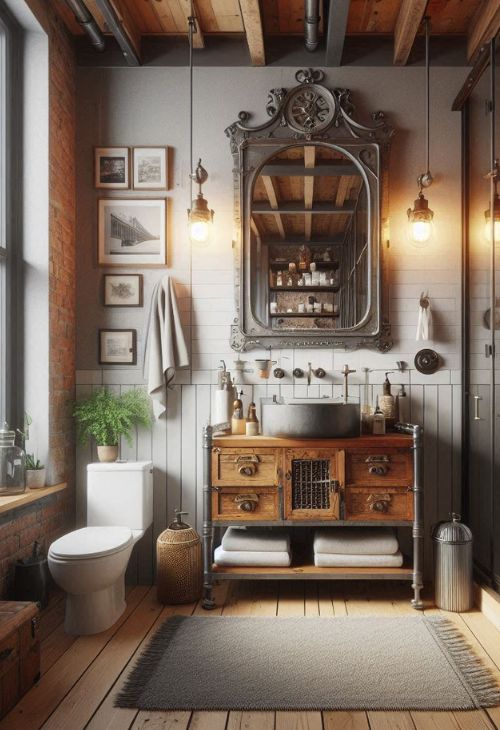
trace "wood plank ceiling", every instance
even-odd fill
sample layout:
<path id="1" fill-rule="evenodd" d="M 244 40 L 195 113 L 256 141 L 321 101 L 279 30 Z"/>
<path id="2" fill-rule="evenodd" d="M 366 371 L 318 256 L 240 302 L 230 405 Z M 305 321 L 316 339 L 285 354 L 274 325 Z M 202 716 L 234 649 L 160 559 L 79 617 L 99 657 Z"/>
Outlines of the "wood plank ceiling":
<path id="1" fill-rule="evenodd" d="M 345 38 L 389 37 L 394 38 L 394 64 L 403 65 L 407 62 L 415 39 L 422 30 L 422 20 L 425 13 L 430 17 L 431 33 L 436 36 L 461 37 L 466 45 L 469 62 L 474 62 L 483 46 L 498 33 L 500 26 L 500 0 L 319 0 L 319 39 L 325 41 L 327 65 L 341 65 Z M 194 0 L 193 5 L 198 27 L 195 37 L 195 47 L 204 48 L 206 37 L 221 35 L 246 36 L 250 57 L 253 65 L 266 65 L 265 48 L 267 39 L 286 36 L 303 36 L 306 0 Z M 142 36 L 187 36 L 191 0 L 82 0 L 104 34 L 117 33 L 105 22 L 104 6 L 111 6 L 119 24 L 136 49 Z M 51 0 L 73 34 L 80 35 L 84 33 L 65 0 Z"/>

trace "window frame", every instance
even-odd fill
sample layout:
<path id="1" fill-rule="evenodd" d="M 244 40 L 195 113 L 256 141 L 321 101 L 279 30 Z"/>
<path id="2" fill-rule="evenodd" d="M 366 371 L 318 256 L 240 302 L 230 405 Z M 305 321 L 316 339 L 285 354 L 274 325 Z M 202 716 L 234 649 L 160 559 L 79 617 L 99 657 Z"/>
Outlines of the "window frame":
<path id="1" fill-rule="evenodd" d="M 22 155 L 23 137 L 22 133 L 23 63 L 22 29 L 10 13 L 4 6 L 0 6 L 0 256 L 4 264 L 0 269 L 0 330 L 2 346 L 0 350 L 0 417 L 13 426 L 23 427 L 23 321 L 22 212 Z"/>

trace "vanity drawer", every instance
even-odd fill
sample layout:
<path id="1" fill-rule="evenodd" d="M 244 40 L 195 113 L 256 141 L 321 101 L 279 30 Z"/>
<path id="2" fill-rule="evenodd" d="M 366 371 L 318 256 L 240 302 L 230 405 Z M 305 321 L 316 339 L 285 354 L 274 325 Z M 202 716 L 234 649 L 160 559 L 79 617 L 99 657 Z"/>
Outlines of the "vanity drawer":
<path id="1" fill-rule="evenodd" d="M 413 482 L 413 460 L 412 453 L 406 449 L 385 449 L 369 449 L 350 451 L 346 454 L 346 484 L 367 485 L 379 485 L 410 486 Z"/>
<path id="2" fill-rule="evenodd" d="M 231 520 L 235 522 L 239 521 L 264 520 L 280 520 L 280 502 L 278 488 L 255 487 L 245 490 L 238 488 L 232 488 L 223 487 L 213 488 L 212 497 L 212 520 Z"/>
<path id="3" fill-rule="evenodd" d="M 347 520 L 413 520 L 413 492 L 407 487 L 390 487 L 347 487 L 345 491 L 345 512 Z"/>
<path id="4" fill-rule="evenodd" d="M 238 486 L 243 485 L 276 486 L 278 482 L 279 456 L 281 452 L 277 449 L 255 448 L 221 448 L 215 447 L 212 451 L 212 484 L 218 486 Z"/>

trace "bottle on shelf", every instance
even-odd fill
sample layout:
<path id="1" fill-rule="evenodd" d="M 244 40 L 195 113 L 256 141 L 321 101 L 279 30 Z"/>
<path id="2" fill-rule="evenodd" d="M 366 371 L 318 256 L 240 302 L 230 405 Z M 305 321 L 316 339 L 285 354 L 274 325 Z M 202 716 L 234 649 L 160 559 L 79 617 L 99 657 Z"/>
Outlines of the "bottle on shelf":
<path id="1" fill-rule="evenodd" d="M 380 407 L 385 416 L 386 426 L 394 425 L 396 421 L 396 403 L 395 398 L 392 394 L 391 389 L 391 384 L 388 378 L 388 371 L 385 374 L 385 380 L 383 384 L 383 394 L 380 400 Z"/>
<path id="2" fill-rule="evenodd" d="M 246 430 L 246 423 L 243 412 L 243 404 L 242 399 L 243 391 L 240 391 L 238 397 L 234 400 L 233 405 L 233 410 L 231 422 L 231 431 L 233 435 L 244 435 Z"/>
<path id="3" fill-rule="evenodd" d="M 255 436 L 259 435 L 259 423 L 256 412 L 256 406 L 254 402 L 249 404 L 248 412 L 246 422 L 246 436 Z"/>
<path id="4" fill-rule="evenodd" d="M 276 280 L 276 286 L 278 287 L 282 287 L 283 285 L 283 278 L 282 271 L 278 270 L 280 271 L 277 271 Z"/>
<path id="5" fill-rule="evenodd" d="M 377 395 L 376 400 L 376 405 L 372 420 L 373 427 L 372 428 L 372 433 L 375 435 L 381 435 L 385 434 L 386 430 L 385 425 L 385 417 L 383 412 L 380 407 L 379 403 L 379 399 Z"/>
<path id="6" fill-rule="evenodd" d="M 409 408 L 409 399 L 408 399 L 404 384 L 401 384 L 398 392 L 396 398 L 396 416 L 397 420 L 404 423 L 408 423 L 410 421 Z"/>

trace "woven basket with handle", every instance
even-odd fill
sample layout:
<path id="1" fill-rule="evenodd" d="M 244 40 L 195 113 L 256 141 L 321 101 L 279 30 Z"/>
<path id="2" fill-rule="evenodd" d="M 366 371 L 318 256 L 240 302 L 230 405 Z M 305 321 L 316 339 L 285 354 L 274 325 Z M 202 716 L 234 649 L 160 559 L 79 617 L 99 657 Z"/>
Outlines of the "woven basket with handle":
<path id="1" fill-rule="evenodd" d="M 173 604 L 191 603 L 201 596 L 202 582 L 202 562 L 201 541 L 197 532 L 190 526 L 182 521 L 182 516 L 188 514 L 187 512 L 176 511 L 176 521 L 170 524 L 166 530 L 160 534 L 157 540 L 157 594 L 160 603 Z"/>

